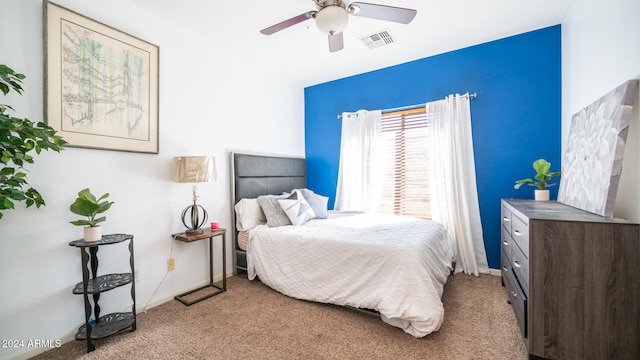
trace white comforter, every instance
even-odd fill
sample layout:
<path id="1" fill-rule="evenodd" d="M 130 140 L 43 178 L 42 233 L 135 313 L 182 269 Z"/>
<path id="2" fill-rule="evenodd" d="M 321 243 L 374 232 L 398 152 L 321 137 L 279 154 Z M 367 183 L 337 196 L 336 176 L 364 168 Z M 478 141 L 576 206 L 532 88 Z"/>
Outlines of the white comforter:
<path id="1" fill-rule="evenodd" d="M 443 321 L 444 311 L 441 299 L 444 285 L 451 270 L 455 252 L 452 240 L 440 223 L 393 215 L 331 212 L 328 219 L 315 219 L 302 226 L 269 227 L 261 225 L 251 230 L 247 253 L 249 279 L 254 279 L 256 274 L 263 283 L 284 294 L 296 298 L 313 301 L 376 310 L 380 312 L 382 320 L 416 337 L 422 337 L 439 329 Z"/>

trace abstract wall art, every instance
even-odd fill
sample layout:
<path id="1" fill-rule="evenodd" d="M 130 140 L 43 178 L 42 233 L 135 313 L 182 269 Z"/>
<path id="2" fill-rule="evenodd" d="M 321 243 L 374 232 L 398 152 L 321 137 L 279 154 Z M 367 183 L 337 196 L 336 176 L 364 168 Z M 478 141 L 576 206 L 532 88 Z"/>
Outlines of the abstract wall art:
<path id="1" fill-rule="evenodd" d="M 565 204 L 603 216 L 609 217 L 613 216 L 616 196 L 620 177 L 622 170 L 622 164 L 630 120 L 638 88 L 638 80 L 634 79 L 626 82 L 575 114 L 572 118 L 566 150 L 563 159 L 562 176 L 558 196 L 558 201 Z"/>
<path id="2" fill-rule="evenodd" d="M 154 153 L 158 153 L 158 70 L 159 50 L 156 46 L 45 0 L 44 6 L 46 63 L 45 68 L 46 87 L 45 96 L 45 119 L 71 146 L 115 150 Z"/>

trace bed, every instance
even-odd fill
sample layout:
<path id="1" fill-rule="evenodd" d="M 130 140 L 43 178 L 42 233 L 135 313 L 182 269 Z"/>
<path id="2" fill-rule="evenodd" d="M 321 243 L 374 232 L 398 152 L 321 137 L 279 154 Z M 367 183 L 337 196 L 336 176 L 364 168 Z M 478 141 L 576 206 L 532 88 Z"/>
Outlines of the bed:
<path id="1" fill-rule="evenodd" d="M 306 160 L 300 158 L 231 153 L 232 174 L 233 234 L 235 249 L 234 266 L 236 275 L 246 273 L 249 279 L 258 279 L 275 290 L 293 298 L 377 311 L 384 322 L 397 327 L 416 337 L 423 337 L 439 329 L 445 316 L 441 300 L 444 285 L 453 268 L 455 252 L 452 239 L 440 223 L 400 216 L 370 213 L 326 211 L 326 198 L 306 188 Z M 295 207 L 295 215 L 289 214 L 289 224 L 274 222 L 271 206 L 281 211 Z"/>

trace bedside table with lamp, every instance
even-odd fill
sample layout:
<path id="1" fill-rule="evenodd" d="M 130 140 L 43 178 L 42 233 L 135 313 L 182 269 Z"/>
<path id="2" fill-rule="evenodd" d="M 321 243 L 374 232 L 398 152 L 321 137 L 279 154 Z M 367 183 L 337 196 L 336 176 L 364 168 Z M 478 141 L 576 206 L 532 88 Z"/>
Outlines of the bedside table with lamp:
<path id="1" fill-rule="evenodd" d="M 183 183 L 194 183 L 192 195 L 193 204 L 186 207 L 182 212 L 181 220 L 187 230 L 181 233 L 171 234 L 175 240 L 189 243 L 209 238 L 209 283 L 205 285 L 175 296 L 175 299 L 188 306 L 209 298 L 226 291 L 226 229 L 219 228 L 218 222 L 212 222 L 211 227 L 201 228 L 207 221 L 208 215 L 205 209 L 196 203 L 198 197 L 196 191 L 198 182 L 208 182 L 216 180 L 215 158 L 207 156 L 184 156 L 174 157 L 173 168 L 173 176 L 175 181 Z M 222 236 L 222 269 L 223 273 L 222 284 L 218 285 L 214 283 L 213 268 L 213 239 L 217 236 Z M 189 295 L 209 288 L 215 288 L 215 291 L 192 300 L 186 299 Z"/>

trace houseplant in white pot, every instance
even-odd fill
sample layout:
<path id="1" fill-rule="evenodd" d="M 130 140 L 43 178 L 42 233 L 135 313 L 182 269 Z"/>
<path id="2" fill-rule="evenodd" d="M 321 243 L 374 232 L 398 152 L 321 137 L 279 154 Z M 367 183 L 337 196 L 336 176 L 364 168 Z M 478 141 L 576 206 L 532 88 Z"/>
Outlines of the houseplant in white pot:
<path id="1" fill-rule="evenodd" d="M 98 224 L 106 220 L 105 216 L 99 217 L 95 217 L 99 214 L 103 213 L 109 209 L 114 202 L 110 202 L 105 200 L 110 194 L 106 193 L 99 198 L 97 198 L 91 193 L 89 188 L 80 191 L 76 200 L 70 206 L 70 211 L 78 215 L 84 216 L 88 219 L 83 219 L 70 222 L 72 224 L 78 226 L 85 226 L 84 231 L 84 241 L 94 241 L 101 240 L 102 236 L 101 228 Z"/>
<path id="2" fill-rule="evenodd" d="M 552 177 L 560 176 L 562 172 L 550 172 L 551 164 L 544 159 L 539 159 L 533 162 L 533 167 L 536 172 L 534 179 L 528 178 L 515 181 L 515 189 L 519 189 L 524 184 L 531 186 L 538 187 L 535 191 L 535 200 L 542 201 L 549 201 L 549 191 L 547 188 L 555 185 L 558 183 L 548 183 Z"/>

